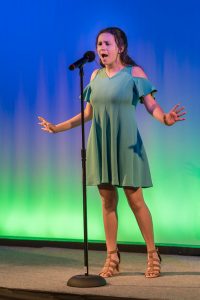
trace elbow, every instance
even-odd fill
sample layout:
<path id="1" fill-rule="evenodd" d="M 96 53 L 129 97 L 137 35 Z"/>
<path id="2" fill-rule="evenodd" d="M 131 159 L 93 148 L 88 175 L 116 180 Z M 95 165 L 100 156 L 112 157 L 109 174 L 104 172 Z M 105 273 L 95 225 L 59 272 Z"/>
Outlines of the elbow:
<path id="1" fill-rule="evenodd" d="M 85 121 L 90 121 L 92 119 L 93 115 L 93 109 L 92 111 L 91 107 L 86 107 L 84 111 L 84 117 Z"/>
<path id="2" fill-rule="evenodd" d="M 157 105 L 155 104 L 151 105 L 150 105 L 146 107 L 147 111 L 152 115 L 154 115 L 154 113 L 156 109 Z"/>
<path id="3" fill-rule="evenodd" d="M 86 110 L 84 113 L 84 118 L 85 122 L 90 121 L 92 118 L 92 113 L 88 113 Z"/>
<path id="4" fill-rule="evenodd" d="M 89 114 L 87 118 L 88 121 L 92 120 L 92 116 L 93 118 L 92 114 Z"/>

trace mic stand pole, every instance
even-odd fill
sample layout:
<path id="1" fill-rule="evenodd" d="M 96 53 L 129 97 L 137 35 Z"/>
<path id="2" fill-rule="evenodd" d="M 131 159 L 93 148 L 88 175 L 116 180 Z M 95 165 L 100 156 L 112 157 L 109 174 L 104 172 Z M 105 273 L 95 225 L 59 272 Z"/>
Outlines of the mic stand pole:
<path id="1" fill-rule="evenodd" d="M 81 151 L 82 163 L 82 177 L 83 199 L 83 206 L 84 238 L 84 264 L 85 274 L 83 275 L 76 275 L 70 278 L 67 283 L 68 286 L 75 287 L 85 288 L 102 286 L 106 285 L 106 280 L 102 277 L 98 275 L 89 275 L 88 260 L 88 240 L 87 219 L 87 207 L 86 186 L 86 159 L 85 138 L 84 117 L 84 107 L 83 86 L 83 78 L 84 74 L 83 70 L 83 66 L 82 64 L 79 68 L 80 79 L 81 101 L 81 117 L 82 139 L 82 147 Z"/>

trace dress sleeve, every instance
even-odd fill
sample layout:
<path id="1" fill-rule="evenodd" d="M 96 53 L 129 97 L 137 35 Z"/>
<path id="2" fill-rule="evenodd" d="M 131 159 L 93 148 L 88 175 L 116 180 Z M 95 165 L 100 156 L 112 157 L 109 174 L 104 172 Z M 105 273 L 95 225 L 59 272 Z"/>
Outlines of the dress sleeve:
<path id="1" fill-rule="evenodd" d="M 157 90 L 148 79 L 140 77 L 134 77 L 135 88 L 134 90 L 136 94 L 137 99 L 139 99 L 142 104 L 143 100 L 143 97 L 149 94 L 151 94 L 155 99 L 154 94 L 156 91 L 157 93 Z"/>
<path id="2" fill-rule="evenodd" d="M 84 89 L 83 93 L 84 101 L 89 102 L 90 102 L 91 89 L 91 85 L 89 83 Z"/>

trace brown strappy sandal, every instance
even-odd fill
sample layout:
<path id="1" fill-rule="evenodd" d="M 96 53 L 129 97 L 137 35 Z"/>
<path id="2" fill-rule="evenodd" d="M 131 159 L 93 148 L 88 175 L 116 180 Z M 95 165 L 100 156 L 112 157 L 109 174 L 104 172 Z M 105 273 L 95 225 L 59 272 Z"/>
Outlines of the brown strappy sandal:
<path id="1" fill-rule="evenodd" d="M 158 249 L 153 249 L 155 250 L 148 251 L 149 256 L 148 257 L 147 264 L 147 268 L 145 273 L 145 277 L 148 278 L 155 278 L 160 276 L 161 264 L 161 262 L 162 260 L 160 255 Z M 160 259 L 153 257 L 153 253 L 157 253 L 159 258 Z"/>
<path id="2" fill-rule="evenodd" d="M 107 252 L 107 256 L 106 261 L 101 272 L 100 271 L 99 275 L 105 278 L 114 276 L 119 274 L 120 254 L 117 248 L 116 250 L 110 251 Z M 111 254 L 115 254 L 113 253 L 117 253 L 119 260 L 119 261 L 117 261 L 111 258 Z"/>

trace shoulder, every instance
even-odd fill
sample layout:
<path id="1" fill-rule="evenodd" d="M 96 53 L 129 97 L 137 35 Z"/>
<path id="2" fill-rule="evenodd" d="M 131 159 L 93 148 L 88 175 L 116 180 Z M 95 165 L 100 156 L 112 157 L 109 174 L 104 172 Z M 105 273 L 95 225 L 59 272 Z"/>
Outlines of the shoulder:
<path id="1" fill-rule="evenodd" d="M 148 78 L 146 74 L 142 68 L 138 66 L 134 66 L 133 65 L 132 70 L 131 72 L 133 77 L 140 77 L 148 79 L 146 78 Z"/>
<path id="2" fill-rule="evenodd" d="M 96 69 L 92 72 L 90 80 L 92 81 L 96 76 L 99 70 L 100 69 Z"/>

